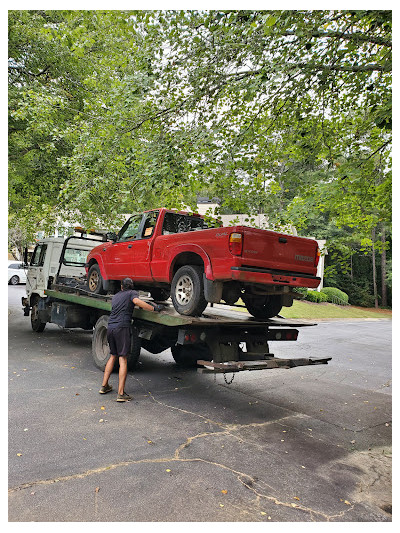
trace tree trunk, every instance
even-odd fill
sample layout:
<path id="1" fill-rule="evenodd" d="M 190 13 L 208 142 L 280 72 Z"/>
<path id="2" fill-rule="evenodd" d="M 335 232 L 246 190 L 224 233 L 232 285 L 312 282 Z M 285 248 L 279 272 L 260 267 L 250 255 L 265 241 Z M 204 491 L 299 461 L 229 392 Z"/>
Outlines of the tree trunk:
<path id="1" fill-rule="evenodd" d="M 387 296 L 386 273 L 386 257 L 385 240 L 386 242 L 385 233 L 385 229 L 382 223 L 381 241 L 382 243 L 381 265 L 381 269 L 382 289 L 381 293 L 382 297 L 381 304 L 383 307 L 387 307 Z"/>
<path id="2" fill-rule="evenodd" d="M 376 271 L 376 267 L 375 246 L 374 247 L 375 240 L 375 227 L 372 231 L 372 259 L 373 279 L 373 291 L 375 303 L 375 308 L 378 308 L 378 295 L 377 290 Z"/>

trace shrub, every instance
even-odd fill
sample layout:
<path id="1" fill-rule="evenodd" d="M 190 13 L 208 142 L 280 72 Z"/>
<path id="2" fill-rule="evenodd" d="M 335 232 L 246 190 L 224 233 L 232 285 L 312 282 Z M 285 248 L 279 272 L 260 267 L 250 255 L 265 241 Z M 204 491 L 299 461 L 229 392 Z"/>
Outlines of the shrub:
<path id="1" fill-rule="evenodd" d="M 316 303 L 324 302 L 328 301 L 328 299 L 327 295 L 321 292 L 309 290 L 308 289 L 306 297 L 306 300 Z"/>
<path id="2" fill-rule="evenodd" d="M 338 289 L 334 287 L 324 287 L 321 292 L 327 296 L 329 302 L 335 303 L 335 298 L 337 298 L 343 301 L 344 301 L 347 305 L 349 301 L 349 298 L 347 294 L 339 289 Z"/>
<path id="3" fill-rule="evenodd" d="M 305 287 L 295 287 L 294 289 L 293 287 L 293 292 L 295 292 L 302 295 L 304 297 L 306 297 L 308 292 L 308 289 Z"/>

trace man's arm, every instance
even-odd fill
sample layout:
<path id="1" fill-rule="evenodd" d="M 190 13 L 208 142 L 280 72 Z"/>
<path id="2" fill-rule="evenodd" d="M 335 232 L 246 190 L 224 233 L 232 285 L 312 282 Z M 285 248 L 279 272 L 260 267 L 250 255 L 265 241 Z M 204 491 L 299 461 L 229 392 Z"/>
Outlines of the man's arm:
<path id="1" fill-rule="evenodd" d="M 132 300 L 135 305 L 143 309 L 150 311 L 154 311 L 155 309 L 152 305 L 138 298 L 135 298 Z"/>

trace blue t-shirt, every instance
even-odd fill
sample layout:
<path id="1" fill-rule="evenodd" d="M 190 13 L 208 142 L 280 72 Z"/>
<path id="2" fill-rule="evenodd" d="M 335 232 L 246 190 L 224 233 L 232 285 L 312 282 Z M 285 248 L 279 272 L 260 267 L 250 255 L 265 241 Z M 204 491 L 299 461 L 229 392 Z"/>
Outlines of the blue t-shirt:
<path id="1" fill-rule="evenodd" d="M 130 290 L 126 291 L 121 291 L 114 295 L 111 302 L 112 306 L 112 310 L 109 318 L 108 325 L 108 329 L 113 329 L 121 327 L 129 327 L 131 322 L 133 310 L 134 310 L 134 304 L 132 300 L 139 297 L 139 292 L 135 290 Z"/>

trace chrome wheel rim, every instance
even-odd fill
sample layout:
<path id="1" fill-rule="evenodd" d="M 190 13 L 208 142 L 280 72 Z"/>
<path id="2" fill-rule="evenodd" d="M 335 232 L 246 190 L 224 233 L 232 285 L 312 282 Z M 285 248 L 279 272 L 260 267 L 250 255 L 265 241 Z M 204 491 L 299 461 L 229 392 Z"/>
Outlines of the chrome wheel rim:
<path id="1" fill-rule="evenodd" d="M 175 294 L 178 304 L 183 305 L 187 305 L 192 300 L 194 288 L 193 283 L 191 277 L 187 275 L 182 275 L 178 280 L 176 287 Z"/>

